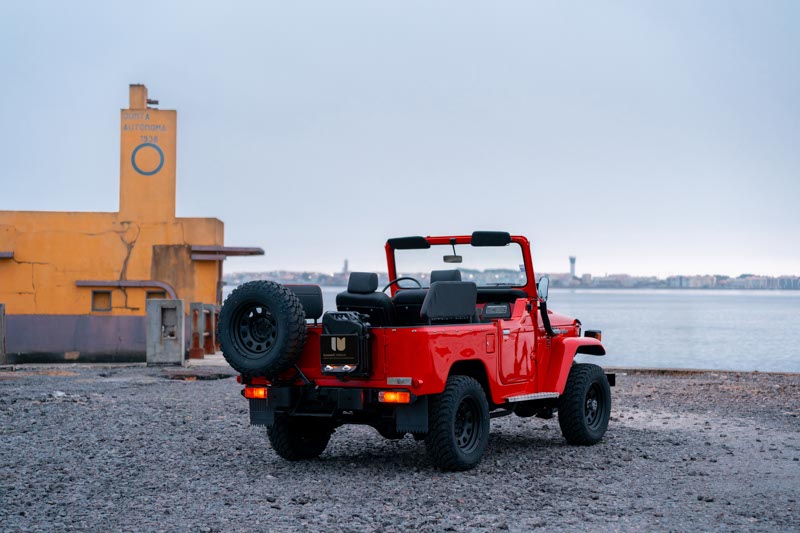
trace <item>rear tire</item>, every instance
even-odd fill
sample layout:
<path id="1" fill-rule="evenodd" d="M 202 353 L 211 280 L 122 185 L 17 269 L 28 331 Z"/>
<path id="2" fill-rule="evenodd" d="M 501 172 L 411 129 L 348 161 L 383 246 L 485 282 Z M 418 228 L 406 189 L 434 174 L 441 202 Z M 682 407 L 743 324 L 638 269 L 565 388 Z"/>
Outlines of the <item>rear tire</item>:
<path id="1" fill-rule="evenodd" d="M 301 303 L 294 293 L 283 285 L 269 281 L 252 281 L 239 286 L 227 298 L 220 312 L 217 334 L 223 355 L 230 366 L 245 376 L 273 376 L 290 368 L 299 357 L 306 340 L 305 314 Z"/>
<path id="2" fill-rule="evenodd" d="M 377 432 L 384 438 L 388 440 L 400 440 L 404 438 L 406 434 L 405 432 L 397 432 L 396 430 L 389 428 L 385 426 L 374 426 Z"/>
<path id="3" fill-rule="evenodd" d="M 432 399 L 429 421 L 429 431 L 425 439 L 426 449 L 433 463 L 441 469 L 451 471 L 461 471 L 473 468 L 479 464 L 488 444 L 489 428 L 489 406 L 484 391 L 479 382 L 469 376 L 451 376 L 447 381 L 444 392 Z"/>
<path id="4" fill-rule="evenodd" d="M 319 457 L 326 448 L 334 429 L 321 424 L 317 421 L 299 419 L 286 416 L 276 417 L 274 424 L 266 429 L 271 446 L 279 456 L 290 461 L 313 459 Z"/>
<path id="5" fill-rule="evenodd" d="M 607 429 L 611 408 L 611 398 L 610 387 L 605 373 L 599 366 L 591 364 L 574 364 L 570 370 L 565 389 L 559 400 L 558 414 L 559 424 L 563 436 L 570 444 L 579 445 L 593 445 L 601 440 Z"/>

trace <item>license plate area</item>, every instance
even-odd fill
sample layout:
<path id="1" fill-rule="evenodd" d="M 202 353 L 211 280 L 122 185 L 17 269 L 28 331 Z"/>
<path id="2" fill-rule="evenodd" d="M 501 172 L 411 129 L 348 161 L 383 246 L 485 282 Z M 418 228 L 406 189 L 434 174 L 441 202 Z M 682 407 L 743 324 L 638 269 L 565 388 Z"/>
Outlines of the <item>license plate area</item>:
<path id="1" fill-rule="evenodd" d="M 359 335 L 355 334 L 323 334 L 320 339 L 321 359 L 321 364 L 324 372 L 344 372 L 346 373 L 356 371 L 361 361 L 361 340 Z"/>

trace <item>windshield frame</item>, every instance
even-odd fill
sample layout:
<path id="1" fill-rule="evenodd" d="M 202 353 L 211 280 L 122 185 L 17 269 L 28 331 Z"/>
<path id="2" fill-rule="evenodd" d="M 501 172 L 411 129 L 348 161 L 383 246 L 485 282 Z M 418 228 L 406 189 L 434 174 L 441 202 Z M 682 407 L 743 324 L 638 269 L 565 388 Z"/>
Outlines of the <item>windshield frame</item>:
<path id="1" fill-rule="evenodd" d="M 532 264 L 529 241 L 523 236 L 511 236 L 511 242 L 520 246 L 525 270 L 526 284 L 522 286 L 503 285 L 497 286 L 482 286 L 480 290 L 513 289 L 522 289 L 532 298 L 536 297 L 535 277 Z M 460 236 L 429 236 L 424 238 L 431 246 L 444 245 L 450 245 L 454 239 L 456 245 L 471 245 L 471 235 L 464 235 Z M 385 246 L 389 279 L 393 280 L 397 278 L 397 268 L 394 250 L 388 241 Z M 391 288 L 392 297 L 396 294 L 398 290 L 404 290 L 399 288 L 394 284 Z"/>

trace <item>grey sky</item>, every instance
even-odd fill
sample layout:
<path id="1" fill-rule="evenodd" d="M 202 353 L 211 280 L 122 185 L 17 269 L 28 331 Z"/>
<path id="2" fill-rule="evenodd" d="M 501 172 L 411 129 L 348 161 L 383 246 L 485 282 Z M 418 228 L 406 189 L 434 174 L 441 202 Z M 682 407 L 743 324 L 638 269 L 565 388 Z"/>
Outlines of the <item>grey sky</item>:
<path id="1" fill-rule="evenodd" d="M 144 82 L 164 109 L 178 109 L 178 216 L 219 216 L 226 224 L 226 244 L 264 246 L 264 258 L 228 260 L 226 270 L 293 269 L 339 270 L 346 256 L 352 269 L 384 269 L 383 243 L 389 235 L 469 233 L 475 229 L 506 229 L 530 237 L 538 271 L 567 271 L 567 254 L 578 255 L 578 273 L 727 273 L 800 274 L 800 215 L 797 208 L 800 172 L 800 3 L 794 2 L 428 2 L 31 2 L 0 4 L 0 110 L 5 125 L 0 131 L 0 209 L 113 211 L 118 207 L 119 109 L 127 106 L 127 83 Z"/>

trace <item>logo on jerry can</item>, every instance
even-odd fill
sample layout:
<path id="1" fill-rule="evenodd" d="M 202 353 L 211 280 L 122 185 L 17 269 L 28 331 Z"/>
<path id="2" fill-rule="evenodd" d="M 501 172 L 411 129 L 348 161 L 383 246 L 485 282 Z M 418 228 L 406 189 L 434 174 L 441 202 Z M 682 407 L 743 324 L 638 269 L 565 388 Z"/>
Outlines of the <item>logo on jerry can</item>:
<path id="1" fill-rule="evenodd" d="M 334 351 L 344 351 L 346 346 L 346 338 L 335 337 L 331 337 L 331 349 Z"/>

